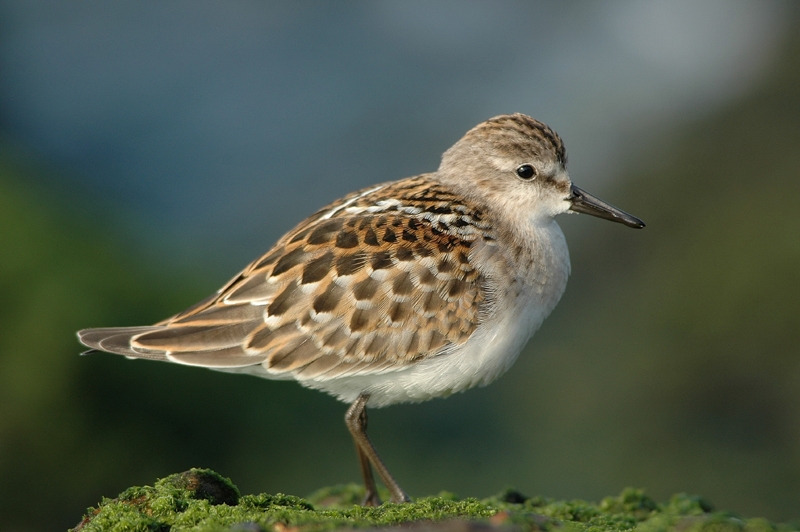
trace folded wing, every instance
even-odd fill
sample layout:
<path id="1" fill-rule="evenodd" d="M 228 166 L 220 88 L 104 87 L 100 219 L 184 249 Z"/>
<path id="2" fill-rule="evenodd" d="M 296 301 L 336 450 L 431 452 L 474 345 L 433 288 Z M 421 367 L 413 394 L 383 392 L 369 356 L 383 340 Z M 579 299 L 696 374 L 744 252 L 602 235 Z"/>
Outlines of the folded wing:
<path id="1" fill-rule="evenodd" d="M 298 379 L 377 373 L 400 369 L 464 343 L 478 325 L 490 300 L 484 276 L 470 262 L 470 248 L 479 236 L 480 215 L 459 204 L 449 190 L 433 187 L 422 176 L 355 193 L 316 213 L 280 240 L 272 250 L 249 266 L 213 296 L 176 316 L 150 327 L 89 329 L 79 332 L 79 338 L 88 347 L 132 357 L 162 360 L 212 368 L 233 368 L 262 364 L 269 374 L 289 374 Z"/>

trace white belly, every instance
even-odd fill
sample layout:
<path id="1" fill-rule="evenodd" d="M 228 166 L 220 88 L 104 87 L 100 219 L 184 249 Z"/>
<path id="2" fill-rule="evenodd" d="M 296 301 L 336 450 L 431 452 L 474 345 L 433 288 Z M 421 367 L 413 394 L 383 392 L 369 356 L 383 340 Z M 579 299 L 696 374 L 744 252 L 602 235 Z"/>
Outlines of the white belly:
<path id="1" fill-rule="evenodd" d="M 512 281 L 503 281 L 504 292 L 499 291 L 494 310 L 465 343 L 450 351 L 427 359 L 405 369 L 372 375 L 341 377 L 330 379 L 308 379 L 298 381 L 305 386 L 328 392 L 345 402 L 353 402 L 362 393 L 371 394 L 370 406 L 379 407 L 402 402 L 417 402 L 489 384 L 510 368 L 529 339 L 550 313 L 563 294 L 569 272 L 569 257 L 563 234 L 554 221 L 551 226 L 538 228 L 534 259 L 529 269 Z"/>

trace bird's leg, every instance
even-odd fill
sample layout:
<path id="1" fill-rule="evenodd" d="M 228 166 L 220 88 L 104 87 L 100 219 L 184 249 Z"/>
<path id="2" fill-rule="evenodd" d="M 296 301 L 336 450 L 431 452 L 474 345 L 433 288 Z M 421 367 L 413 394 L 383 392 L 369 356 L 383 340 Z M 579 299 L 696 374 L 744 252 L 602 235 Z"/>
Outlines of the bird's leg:
<path id="1" fill-rule="evenodd" d="M 361 506 L 366 506 L 375 507 L 380 506 L 382 502 L 379 497 L 369 458 L 362 449 L 357 438 L 353 432 L 354 439 L 360 467 L 365 486 L 365 495 Z M 366 410 L 362 407 L 359 417 L 357 421 L 365 432 L 367 425 L 367 421 Z M 352 406 L 348 411 L 346 421 L 350 429 L 350 420 L 348 419 L 351 414 Z"/>
<path id="2" fill-rule="evenodd" d="M 395 503 L 410 502 L 410 499 L 394 479 L 380 458 L 366 433 L 367 423 L 366 405 L 369 399 L 369 394 L 361 394 L 350 407 L 345 416 L 346 424 L 355 441 L 366 489 L 366 494 L 364 505 L 371 506 L 380 504 L 374 480 L 370 466 L 374 467 L 391 494 L 391 502 Z"/>

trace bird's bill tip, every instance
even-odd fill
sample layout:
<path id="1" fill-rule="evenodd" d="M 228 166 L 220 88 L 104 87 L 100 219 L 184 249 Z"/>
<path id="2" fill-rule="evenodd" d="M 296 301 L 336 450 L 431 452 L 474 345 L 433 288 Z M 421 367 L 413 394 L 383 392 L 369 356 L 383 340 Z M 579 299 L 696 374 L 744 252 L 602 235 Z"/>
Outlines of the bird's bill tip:
<path id="1" fill-rule="evenodd" d="M 624 224 L 629 227 L 637 228 L 641 228 L 645 227 L 645 223 L 640 219 L 617 208 L 588 193 L 576 186 L 572 184 L 569 199 L 570 205 L 569 210 L 578 213 L 587 214 L 608 220 Z"/>

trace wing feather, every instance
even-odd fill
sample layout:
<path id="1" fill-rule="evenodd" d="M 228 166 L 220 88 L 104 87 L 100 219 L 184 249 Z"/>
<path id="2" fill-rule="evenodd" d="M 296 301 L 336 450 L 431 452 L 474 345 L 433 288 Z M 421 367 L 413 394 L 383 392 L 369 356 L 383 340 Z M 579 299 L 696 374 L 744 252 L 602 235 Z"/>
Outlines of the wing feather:
<path id="1" fill-rule="evenodd" d="M 492 302 L 485 275 L 470 261 L 470 248 L 490 229 L 481 225 L 481 213 L 440 185 L 420 176 L 351 194 L 316 213 L 285 236 L 267 254 L 250 265 L 213 296 L 154 327 L 91 329 L 79 332 L 81 341 L 90 347 L 135 357 L 152 358 L 215 368 L 233 368 L 261 363 L 269 374 L 288 374 L 300 380 L 378 373 L 400 369 L 464 343 L 475 330 Z"/>

